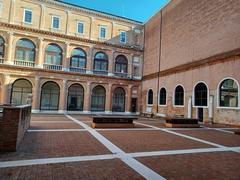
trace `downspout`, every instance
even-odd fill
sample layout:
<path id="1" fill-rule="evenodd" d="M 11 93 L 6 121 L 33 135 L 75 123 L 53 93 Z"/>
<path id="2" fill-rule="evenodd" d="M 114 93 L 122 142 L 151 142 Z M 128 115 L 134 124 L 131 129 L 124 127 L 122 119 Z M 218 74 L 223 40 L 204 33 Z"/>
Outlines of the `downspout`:
<path id="1" fill-rule="evenodd" d="M 160 69 L 161 61 L 162 47 L 162 10 L 160 11 L 161 15 L 160 29 L 159 32 L 160 33 L 159 36 L 160 41 L 159 44 L 160 42 L 159 47 L 159 62 L 158 66 L 159 64 L 158 71 L 158 75 L 157 90 L 157 114 L 159 110 L 159 87 L 160 81 L 159 83 L 160 77 Z"/>

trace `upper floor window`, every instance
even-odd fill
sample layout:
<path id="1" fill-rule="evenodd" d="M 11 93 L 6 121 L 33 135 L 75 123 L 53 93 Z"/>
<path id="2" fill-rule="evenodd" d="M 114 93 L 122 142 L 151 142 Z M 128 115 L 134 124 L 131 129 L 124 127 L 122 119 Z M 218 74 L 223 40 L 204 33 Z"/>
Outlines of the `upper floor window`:
<path id="1" fill-rule="evenodd" d="M 184 104 L 184 90 L 182 86 L 180 85 L 179 85 L 175 88 L 174 99 L 174 105 L 179 106 L 183 106 Z"/>
<path id="2" fill-rule="evenodd" d="M 106 37 L 106 27 L 104 26 L 100 26 L 99 33 L 99 38 L 101 38 L 105 39 Z"/>
<path id="3" fill-rule="evenodd" d="M 57 65 L 61 65 L 62 63 L 62 50 L 58 45 L 54 44 L 49 44 L 46 49 L 45 54 L 45 63 L 48 64 Z"/>
<path id="4" fill-rule="evenodd" d="M 238 107 L 238 96 L 239 92 L 238 85 L 236 81 L 232 79 L 226 79 L 222 81 L 219 87 L 219 106 L 222 107 Z"/>
<path id="5" fill-rule="evenodd" d="M 73 50 L 72 53 L 72 54 L 70 62 L 70 66 L 73 67 L 86 68 L 86 53 L 82 50 L 83 49 L 77 48 Z"/>
<path id="6" fill-rule="evenodd" d="M 101 52 L 100 52 L 96 53 L 96 54 L 94 58 L 94 65 L 93 69 L 99 71 L 107 71 L 108 69 L 108 57 L 105 53 Z"/>
<path id="7" fill-rule="evenodd" d="M 32 11 L 28 9 L 24 9 L 24 22 L 27 23 L 32 23 Z"/>
<path id="8" fill-rule="evenodd" d="M 0 35 L 0 60 L 4 58 L 4 56 L 5 44 L 4 46 L 5 42 L 4 40 Z"/>
<path id="9" fill-rule="evenodd" d="M 119 39 L 121 43 L 126 43 L 126 31 L 120 31 L 120 35 L 119 38 L 121 39 Z"/>
<path id="10" fill-rule="evenodd" d="M 77 25 L 77 33 L 82 34 L 84 34 L 84 23 L 82 22 L 78 22 Z"/>
<path id="11" fill-rule="evenodd" d="M 126 75 L 128 68 L 128 63 L 127 59 L 124 55 L 120 55 L 116 57 L 115 66 L 115 72 L 120 73 L 125 73 Z"/>
<path id="12" fill-rule="evenodd" d="M 52 16 L 52 28 L 59 29 L 60 27 L 60 17 L 56 16 Z"/>
<path id="13" fill-rule="evenodd" d="M 35 47 L 34 43 L 30 40 L 26 39 L 21 39 L 17 41 L 16 48 L 16 60 L 24 61 L 28 61 L 33 62 L 35 61 Z"/>
<path id="14" fill-rule="evenodd" d="M 151 89 L 149 89 L 147 96 L 147 103 L 148 105 L 152 105 L 153 103 L 153 90 Z"/>

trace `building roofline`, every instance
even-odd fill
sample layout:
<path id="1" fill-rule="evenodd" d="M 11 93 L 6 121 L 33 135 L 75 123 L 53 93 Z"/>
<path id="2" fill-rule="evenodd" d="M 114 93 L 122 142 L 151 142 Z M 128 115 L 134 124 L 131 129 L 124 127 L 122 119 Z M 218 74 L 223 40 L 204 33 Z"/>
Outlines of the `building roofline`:
<path id="1" fill-rule="evenodd" d="M 128 21 L 130 23 L 135 23 L 141 25 L 143 25 L 143 22 L 139 21 L 124 17 L 117 15 L 116 15 L 109 13 L 93 9 L 82 6 L 79 5 L 66 2 L 65 2 L 62 0 L 54 0 L 55 2 L 71 6 L 75 8 L 79 8 L 79 9 L 87 11 L 91 13 L 92 12 L 93 12 L 103 15 L 111 16 L 113 18 L 119 18 L 117 19 Z"/>

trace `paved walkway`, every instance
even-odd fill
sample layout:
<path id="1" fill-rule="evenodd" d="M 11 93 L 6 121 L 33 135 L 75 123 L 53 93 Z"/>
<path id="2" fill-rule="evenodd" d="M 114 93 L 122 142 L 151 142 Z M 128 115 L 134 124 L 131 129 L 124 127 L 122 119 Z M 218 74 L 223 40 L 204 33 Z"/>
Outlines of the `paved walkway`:
<path id="1" fill-rule="evenodd" d="M 121 129 L 93 129 L 90 127 L 91 119 L 87 116 L 73 115 L 60 116 L 62 115 L 34 115 L 31 122 L 31 126 L 24 138 L 23 142 L 17 152 L 11 153 L 0 154 L 0 180 L 17 179 L 99 179 L 193 179 L 240 179 L 240 136 L 233 133 L 234 127 L 228 126 L 211 126 L 194 129 L 188 129 L 182 128 L 173 129 L 165 128 L 161 121 L 153 120 L 150 121 L 142 119 L 135 122 L 135 128 Z"/>

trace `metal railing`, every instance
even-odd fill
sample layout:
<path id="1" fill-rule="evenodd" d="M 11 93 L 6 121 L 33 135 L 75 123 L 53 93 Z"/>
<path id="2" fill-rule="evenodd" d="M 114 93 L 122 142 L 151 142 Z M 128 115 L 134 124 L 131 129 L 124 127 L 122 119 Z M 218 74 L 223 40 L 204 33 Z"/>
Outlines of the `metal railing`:
<path id="1" fill-rule="evenodd" d="M 108 75 L 108 71 L 104 70 L 93 70 L 93 74 L 106 75 Z"/>
<path id="2" fill-rule="evenodd" d="M 114 75 L 120 77 L 128 77 L 128 74 L 126 73 L 118 72 L 114 72 Z"/>
<path id="3" fill-rule="evenodd" d="M 69 71 L 73 72 L 84 73 L 85 75 L 86 71 L 86 68 L 75 67 L 71 67 L 70 66 Z"/>
<path id="4" fill-rule="evenodd" d="M 20 66 L 33 67 L 35 66 L 35 63 L 33 62 L 27 61 L 15 60 L 14 63 L 14 65 Z"/>
<path id="5" fill-rule="evenodd" d="M 44 69 L 53 70 L 62 70 L 62 66 L 60 65 L 44 64 L 43 67 Z"/>

